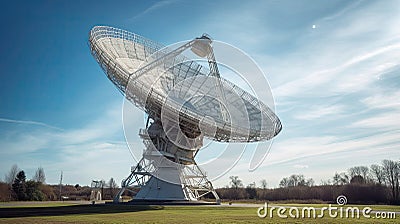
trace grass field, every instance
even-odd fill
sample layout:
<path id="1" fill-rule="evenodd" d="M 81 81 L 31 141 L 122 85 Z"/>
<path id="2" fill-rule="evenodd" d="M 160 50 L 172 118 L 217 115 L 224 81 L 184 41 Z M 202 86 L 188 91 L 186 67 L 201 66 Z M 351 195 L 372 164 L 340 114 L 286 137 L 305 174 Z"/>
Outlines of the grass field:
<path id="1" fill-rule="evenodd" d="M 246 205 L 241 207 L 235 205 L 231 206 L 226 205 L 220 206 L 138 206 L 116 205 L 95 205 L 64 203 L 51 202 L 53 203 L 40 203 L 36 204 L 28 203 L 0 203 L 0 223 L 261 223 L 346 223 L 399 223 L 400 217 L 398 213 L 396 219 L 376 219 L 372 218 L 368 219 L 363 217 L 346 219 L 347 218 L 330 218 L 326 211 L 324 218 L 285 218 L 279 218 L 275 213 L 273 217 L 259 218 L 257 215 L 257 205 L 250 206 Z M 400 207 L 396 206 L 370 206 L 373 210 L 388 211 L 400 211 Z M 295 204 L 299 207 L 308 206 L 322 207 L 324 205 L 303 205 Z M 291 206 L 287 204 L 283 206 Z M 366 206 L 359 206 L 361 208 Z"/>

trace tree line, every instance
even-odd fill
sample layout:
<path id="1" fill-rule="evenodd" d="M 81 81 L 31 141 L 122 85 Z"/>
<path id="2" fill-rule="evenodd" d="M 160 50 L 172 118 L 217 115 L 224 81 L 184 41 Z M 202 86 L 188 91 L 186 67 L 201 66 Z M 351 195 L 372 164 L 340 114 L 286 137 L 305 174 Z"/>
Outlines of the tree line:
<path id="1" fill-rule="evenodd" d="M 229 200 L 269 200 L 273 201 L 282 200 L 334 201 L 338 195 L 343 194 L 347 196 L 349 202 L 358 203 L 383 203 L 400 204 L 400 161 L 388 160 L 384 160 L 379 164 L 374 164 L 370 166 L 357 166 L 349 168 L 346 172 L 336 172 L 331 179 L 321 181 L 317 186 L 312 178 L 307 178 L 301 174 L 293 174 L 287 177 L 282 178 L 278 188 L 268 189 L 266 179 L 261 180 L 257 188 L 255 181 L 245 186 L 238 176 L 231 176 L 229 185 L 223 188 L 216 189 L 221 198 Z"/>
<path id="2" fill-rule="evenodd" d="M 228 186 L 216 189 L 222 200 L 250 200 L 277 201 L 290 200 L 334 202 L 337 196 L 343 194 L 347 196 L 349 202 L 358 203 L 383 203 L 400 204 L 400 161 L 388 160 L 384 160 L 379 164 L 374 164 L 370 166 L 357 166 L 349 168 L 346 172 L 336 172 L 329 180 L 322 180 L 318 186 L 312 178 L 308 178 L 301 174 L 293 174 L 287 177 L 282 178 L 278 188 L 268 188 L 268 182 L 264 179 L 257 183 L 251 182 L 245 186 L 242 180 L 237 176 L 231 176 Z M 89 200 L 92 188 L 88 186 L 72 185 L 62 185 L 62 192 L 59 191 L 61 185 L 49 185 L 45 183 L 46 178 L 44 170 L 41 166 L 36 170 L 35 175 L 28 181 L 24 171 L 19 169 L 15 164 L 5 176 L 4 182 L 0 182 L 0 201 L 21 200 L 59 200 L 62 195 L 67 197 L 71 200 Z M 102 179 L 100 187 L 104 199 L 111 199 L 115 196 L 119 189 L 113 177 L 107 182 Z M 128 192 L 126 196 L 134 196 L 134 192 Z"/>
<path id="3" fill-rule="evenodd" d="M 19 169 L 17 165 L 13 165 L 9 171 L 5 175 L 4 182 L 0 181 L 0 201 L 37 201 L 56 200 L 60 200 L 63 198 L 70 200 L 89 200 L 92 189 L 90 186 L 80 186 L 79 184 L 73 185 L 52 185 L 46 184 L 46 177 L 44 169 L 41 167 L 37 168 L 36 172 L 32 178 L 28 180 L 24 171 Z M 103 199 L 111 199 L 116 195 L 119 189 L 113 177 L 108 182 L 101 180 L 100 188 Z"/>

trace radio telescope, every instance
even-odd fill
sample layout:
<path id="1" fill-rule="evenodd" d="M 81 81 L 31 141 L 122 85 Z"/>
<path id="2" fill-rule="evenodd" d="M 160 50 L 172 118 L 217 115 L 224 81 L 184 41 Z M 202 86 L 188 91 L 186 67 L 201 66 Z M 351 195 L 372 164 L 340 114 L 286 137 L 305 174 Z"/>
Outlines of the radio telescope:
<path id="1" fill-rule="evenodd" d="M 195 157 L 202 147 L 204 138 L 222 142 L 253 142 L 270 140 L 280 132 L 282 127 L 279 119 L 272 110 L 258 99 L 229 81 L 221 77 L 215 58 L 211 38 L 206 34 L 185 43 L 174 49 L 169 48 L 133 33 L 112 27 L 102 26 L 96 26 L 89 32 L 89 43 L 92 54 L 108 77 L 128 100 L 148 114 L 146 127 L 138 132 L 145 146 L 142 157 L 136 166 L 132 167 L 130 175 L 121 182 L 121 190 L 113 200 L 119 202 L 121 195 L 132 188 L 140 188 L 132 202 L 163 203 L 175 201 L 186 202 L 195 202 L 207 194 L 212 193 L 218 204 L 219 198 L 205 172 L 196 164 Z M 190 51 L 207 62 L 208 66 L 189 60 L 182 53 L 186 51 Z"/>

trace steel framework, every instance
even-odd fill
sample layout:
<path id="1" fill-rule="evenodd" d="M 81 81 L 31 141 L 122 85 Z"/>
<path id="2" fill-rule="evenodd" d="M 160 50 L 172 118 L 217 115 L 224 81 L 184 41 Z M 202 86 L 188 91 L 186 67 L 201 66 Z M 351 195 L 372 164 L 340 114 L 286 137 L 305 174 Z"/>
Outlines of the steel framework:
<path id="1" fill-rule="evenodd" d="M 212 184 L 207 178 L 205 172 L 195 163 L 194 158 L 188 162 L 186 157 L 178 157 L 167 152 L 167 146 L 163 144 L 154 145 L 152 138 L 148 133 L 148 127 L 145 129 L 141 129 L 139 134 L 145 144 L 146 148 L 141 159 L 136 166 L 132 167 L 130 175 L 121 182 L 121 189 L 115 197 L 114 200 L 115 203 L 119 202 L 122 194 L 126 191 L 133 191 L 129 188 L 140 188 L 140 191 L 135 195 L 135 200 L 169 200 L 173 201 L 178 200 L 195 201 L 210 193 L 212 193 L 218 204 L 220 202 L 220 198 L 214 189 Z M 163 176 L 159 171 L 166 168 L 176 169 L 177 173 L 171 173 L 178 176 L 178 183 L 166 183 Z M 151 181 L 152 177 L 157 186 L 157 198 L 148 194 L 152 191 Z M 186 161 L 183 163 L 177 161 L 181 159 Z M 164 193 L 159 193 L 161 191 Z"/>
<path id="2" fill-rule="evenodd" d="M 253 96 L 220 76 L 211 44 L 212 40 L 206 35 L 196 38 L 173 49 L 164 46 L 136 34 L 115 28 L 103 26 L 96 26 L 89 32 L 89 43 L 92 54 L 109 78 L 129 101 L 146 112 L 152 121 L 150 125 L 146 124 L 146 129 L 142 129 L 139 134 L 146 148 L 140 161 L 131 171 L 130 175 L 122 181 L 121 190 L 114 199 L 116 203 L 124 192 L 132 187 L 141 187 L 134 199 L 153 200 L 197 200 L 208 193 L 212 193 L 218 202 L 219 198 L 207 176 L 196 163 L 194 159 L 198 151 L 202 146 L 204 137 L 217 141 L 226 142 L 253 142 L 271 139 L 279 133 L 282 127 L 278 118 L 270 108 Z M 209 69 L 181 55 L 187 48 L 199 56 L 207 58 Z M 205 127 L 216 127 L 211 131 L 201 130 L 200 123 Z"/>

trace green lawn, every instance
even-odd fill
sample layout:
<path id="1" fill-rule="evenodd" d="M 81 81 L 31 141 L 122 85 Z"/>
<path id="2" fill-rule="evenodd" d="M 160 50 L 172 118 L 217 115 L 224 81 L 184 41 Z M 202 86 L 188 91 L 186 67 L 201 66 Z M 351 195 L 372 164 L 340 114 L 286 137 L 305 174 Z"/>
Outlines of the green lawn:
<path id="1" fill-rule="evenodd" d="M 398 213 L 396 219 L 379 219 L 353 218 L 349 219 L 341 218 L 329 218 L 327 211 L 324 218 L 309 218 L 301 219 L 291 218 L 283 219 L 278 217 L 275 213 L 273 218 L 259 218 L 256 213 L 257 207 L 210 206 L 152 206 L 98 205 L 94 206 L 88 205 L 75 205 L 64 203 L 35 204 L 34 206 L 28 206 L 28 204 L 8 206 L 4 203 L 0 205 L 0 216 L 10 216 L 13 218 L 0 218 L 0 223 L 258 223 L 262 222 L 269 223 L 358 223 L 399 223 L 400 216 Z M 399 207 L 393 206 L 386 206 L 384 210 L 399 211 Z M 297 206 L 312 206 L 310 205 L 296 205 Z M 374 206 L 369 206 L 373 208 L 379 208 Z"/>

